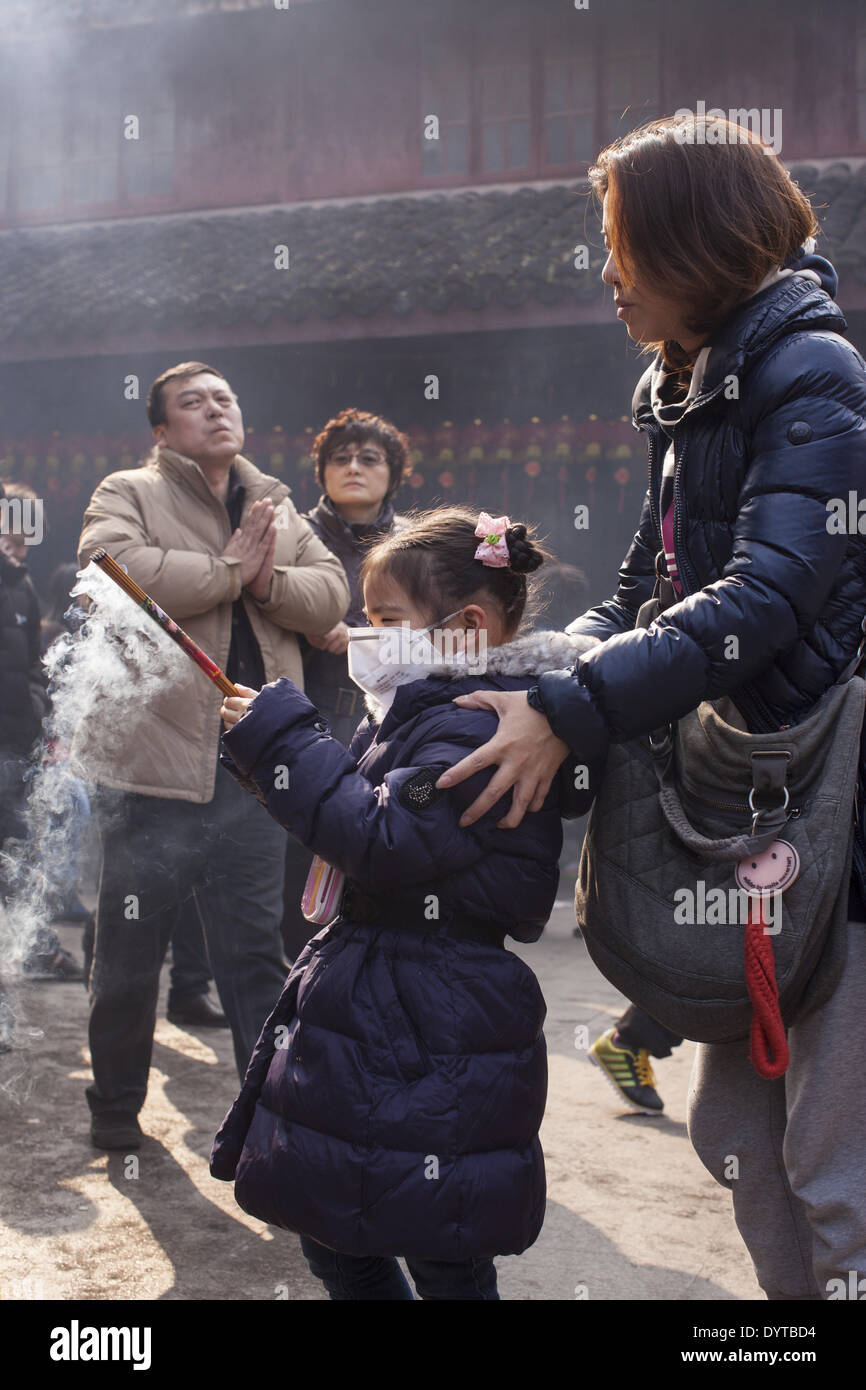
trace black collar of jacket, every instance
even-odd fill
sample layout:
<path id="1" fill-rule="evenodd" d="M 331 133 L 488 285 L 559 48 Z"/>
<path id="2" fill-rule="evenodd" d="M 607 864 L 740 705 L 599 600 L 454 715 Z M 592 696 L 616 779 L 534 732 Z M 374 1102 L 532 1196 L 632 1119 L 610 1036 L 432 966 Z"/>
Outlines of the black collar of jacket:
<path id="1" fill-rule="evenodd" d="M 721 387 L 729 376 L 738 375 L 749 362 L 762 353 L 777 339 L 799 328 L 826 329 L 841 333 L 847 329 L 847 323 L 839 307 L 826 291 L 801 276 L 793 275 L 772 285 L 740 306 L 717 332 L 713 341 L 702 388 L 690 406 L 693 411 Z M 638 381 L 632 401 L 633 426 L 639 430 L 655 423 L 650 396 L 653 373 L 664 366 L 660 353 Z"/>
<path id="2" fill-rule="evenodd" d="M 317 504 L 306 514 L 308 518 L 316 522 L 328 536 L 330 547 L 336 553 L 355 552 L 361 543 L 390 529 L 394 519 L 393 503 L 390 499 L 385 501 L 374 521 L 370 523 L 350 523 L 338 512 L 329 496 L 322 492 Z"/>

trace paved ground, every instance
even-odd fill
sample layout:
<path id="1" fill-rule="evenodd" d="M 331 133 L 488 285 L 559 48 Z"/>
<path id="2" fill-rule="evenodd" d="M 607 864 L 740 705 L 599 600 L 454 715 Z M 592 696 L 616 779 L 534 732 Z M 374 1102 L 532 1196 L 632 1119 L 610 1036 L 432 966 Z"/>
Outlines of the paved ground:
<path id="1" fill-rule="evenodd" d="M 247 1217 L 234 1203 L 231 1185 L 211 1180 L 206 1166 L 213 1134 L 237 1090 L 228 1031 L 185 1032 L 165 1021 L 165 971 L 149 1096 L 141 1120 L 148 1137 L 138 1154 L 138 1171 L 121 1155 L 107 1155 L 90 1147 L 84 1087 L 90 1076 L 86 1045 L 87 998 L 81 984 L 26 984 L 21 996 L 25 1048 L 0 1057 L 0 1292 L 2 1298 L 89 1299 L 322 1299 L 292 1236 Z M 618 1015 L 623 1000 L 597 972 L 572 934 L 571 905 L 559 905 L 541 943 L 520 950 L 540 978 L 549 1006 L 550 1099 L 542 1133 L 548 1172 L 548 1219 L 538 1241 L 525 1255 L 498 1260 L 501 1296 L 509 1300 L 573 1300 L 582 1286 L 588 1299 L 715 1300 L 762 1297 L 732 1219 L 728 1193 L 715 1185 L 690 1149 L 685 1130 L 685 1098 L 694 1045 L 687 1044 L 656 1069 L 667 1111 L 659 1118 L 631 1115 L 574 1043 L 576 1027 L 587 1024 L 591 1040 Z M 77 951 L 78 931 L 63 927 L 64 944 Z"/>

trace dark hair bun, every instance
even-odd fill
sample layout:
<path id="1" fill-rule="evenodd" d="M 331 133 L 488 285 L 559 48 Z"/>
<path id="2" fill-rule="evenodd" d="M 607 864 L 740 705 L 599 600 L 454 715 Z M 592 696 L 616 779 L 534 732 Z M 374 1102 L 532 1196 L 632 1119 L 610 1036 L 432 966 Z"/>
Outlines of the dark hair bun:
<path id="1" fill-rule="evenodd" d="M 527 527 L 521 523 L 507 528 L 505 535 L 509 556 L 510 568 L 517 573 L 532 573 L 543 563 L 544 557 L 535 546 L 531 540 L 527 539 Z"/>

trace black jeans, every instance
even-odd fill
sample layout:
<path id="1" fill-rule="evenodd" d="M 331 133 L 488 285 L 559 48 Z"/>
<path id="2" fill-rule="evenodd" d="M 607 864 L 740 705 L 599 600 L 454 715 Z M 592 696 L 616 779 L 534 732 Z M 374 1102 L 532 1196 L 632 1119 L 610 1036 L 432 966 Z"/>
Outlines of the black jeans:
<path id="1" fill-rule="evenodd" d="M 179 913 L 171 940 L 172 961 L 167 1006 L 168 1012 L 182 1008 L 193 1000 L 208 993 L 212 974 L 207 956 L 201 919 L 192 899 L 187 913 Z M 84 983 L 87 988 L 93 955 L 93 945 L 95 934 L 95 922 L 92 916 L 83 928 L 82 949 L 84 960 Z"/>
<path id="2" fill-rule="evenodd" d="M 363 1257 L 346 1255 L 323 1246 L 303 1234 L 300 1238 L 301 1248 L 313 1274 L 320 1278 L 333 1301 L 364 1300 L 413 1300 L 412 1291 L 395 1257 L 371 1256 Z M 481 1257 L 452 1262 L 422 1259 L 412 1256 L 405 1259 L 420 1298 L 426 1301 L 462 1300 L 498 1300 L 496 1272 L 492 1258 Z"/>
<path id="3" fill-rule="evenodd" d="M 220 766 L 213 801 L 203 805 L 100 788 L 94 806 L 103 848 L 91 982 L 91 1008 L 89 1032 L 94 1081 L 86 1093 L 93 1114 L 136 1115 L 145 1101 L 161 967 L 180 914 L 200 912 L 215 982 L 233 1037 L 236 1066 L 241 1080 L 263 1025 L 281 992 L 286 972 L 280 941 L 285 830 Z"/>
<path id="4" fill-rule="evenodd" d="M 167 1005 L 169 1011 L 182 1007 L 197 998 L 208 993 L 211 976 L 211 972 L 206 950 L 202 922 L 194 903 L 189 903 L 190 911 L 179 913 L 171 939 L 172 960 Z"/>
<path id="5" fill-rule="evenodd" d="M 644 1047 L 654 1057 L 658 1059 L 669 1057 L 673 1047 L 679 1046 L 683 1042 L 683 1038 L 670 1031 L 637 1006 L 631 1004 L 629 1009 L 621 1016 L 617 1024 L 617 1031 L 621 1040 L 631 1049 L 636 1051 Z"/>

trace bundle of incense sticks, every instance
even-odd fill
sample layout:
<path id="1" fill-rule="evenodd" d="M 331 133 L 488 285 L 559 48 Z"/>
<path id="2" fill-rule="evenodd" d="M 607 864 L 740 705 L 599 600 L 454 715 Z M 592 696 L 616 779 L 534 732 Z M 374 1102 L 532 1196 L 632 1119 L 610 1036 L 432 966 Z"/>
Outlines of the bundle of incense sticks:
<path id="1" fill-rule="evenodd" d="M 240 692 L 224 673 L 124 570 L 102 547 L 93 552 L 90 558 L 96 564 L 166 632 L 205 673 L 225 695 L 239 696 Z"/>

